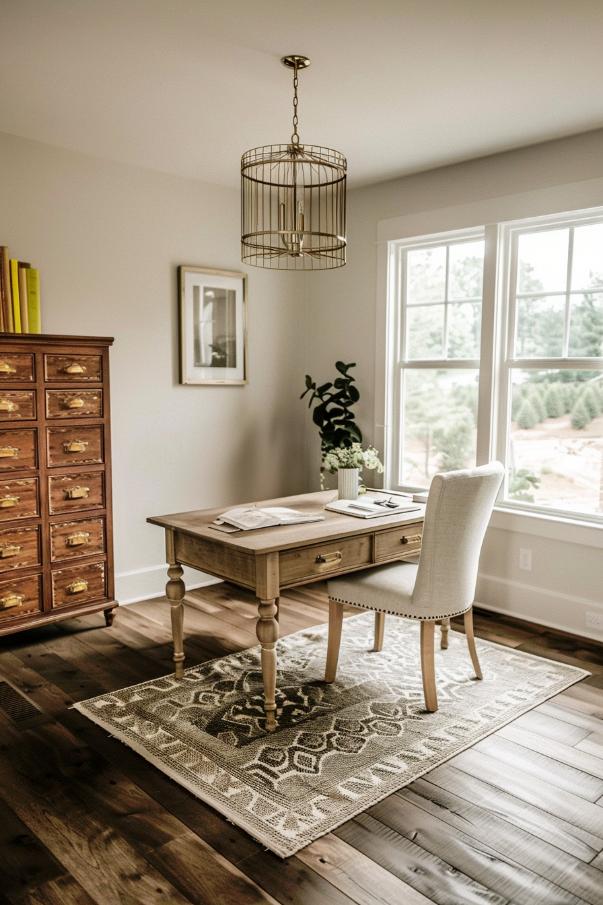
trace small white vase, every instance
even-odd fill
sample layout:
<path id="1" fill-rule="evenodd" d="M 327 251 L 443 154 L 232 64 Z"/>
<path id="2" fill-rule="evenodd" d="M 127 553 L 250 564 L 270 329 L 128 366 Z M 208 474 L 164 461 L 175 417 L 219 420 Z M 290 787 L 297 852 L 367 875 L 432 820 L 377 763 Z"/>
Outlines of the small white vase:
<path id="1" fill-rule="evenodd" d="M 359 468 L 339 468 L 337 472 L 338 478 L 338 498 L 341 500 L 355 500 L 358 498 L 359 476 Z"/>

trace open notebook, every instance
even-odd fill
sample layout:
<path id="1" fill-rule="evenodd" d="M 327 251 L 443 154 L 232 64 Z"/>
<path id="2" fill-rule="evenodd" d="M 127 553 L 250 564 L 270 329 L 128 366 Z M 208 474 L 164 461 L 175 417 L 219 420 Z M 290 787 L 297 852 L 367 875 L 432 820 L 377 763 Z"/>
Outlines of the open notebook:
<path id="1" fill-rule="evenodd" d="M 325 509 L 360 518 L 373 518 L 410 513 L 424 509 L 421 505 L 409 500 L 397 498 L 388 505 L 384 505 L 366 496 L 356 500 L 337 500 L 326 505 Z"/>
<path id="2" fill-rule="evenodd" d="M 227 533 L 252 530 L 262 528 L 298 524 L 324 520 L 325 516 L 319 513 L 313 513 L 309 514 L 285 507 L 266 507 L 244 506 L 231 509 L 223 513 L 213 521 L 212 527 Z"/>

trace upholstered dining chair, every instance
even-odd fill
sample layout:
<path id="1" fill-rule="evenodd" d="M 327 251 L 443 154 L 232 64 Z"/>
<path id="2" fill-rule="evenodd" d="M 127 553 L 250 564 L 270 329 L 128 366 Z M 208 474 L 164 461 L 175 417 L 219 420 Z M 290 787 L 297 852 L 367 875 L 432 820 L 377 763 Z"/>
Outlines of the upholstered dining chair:
<path id="1" fill-rule="evenodd" d="M 446 647 L 447 629 L 450 617 L 464 614 L 465 631 L 470 655 L 476 677 L 481 680 L 482 675 L 475 645 L 472 614 L 480 552 L 504 471 L 500 463 L 495 462 L 473 469 L 436 474 L 433 478 L 427 501 L 419 563 L 401 562 L 385 565 L 362 573 L 336 578 L 328 582 L 329 610 L 328 646 L 325 679 L 329 683 L 335 681 L 340 646 L 344 605 L 375 610 L 375 650 L 380 650 L 383 642 L 383 626 L 386 613 L 420 620 L 420 649 L 425 709 L 431 713 L 438 709 L 435 674 L 434 631 L 436 621 L 442 624 L 442 647 Z"/>

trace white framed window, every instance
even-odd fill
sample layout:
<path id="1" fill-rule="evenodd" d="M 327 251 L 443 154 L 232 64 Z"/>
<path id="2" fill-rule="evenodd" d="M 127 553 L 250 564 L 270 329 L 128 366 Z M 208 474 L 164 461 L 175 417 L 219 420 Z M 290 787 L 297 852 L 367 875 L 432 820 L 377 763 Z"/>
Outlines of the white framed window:
<path id="1" fill-rule="evenodd" d="M 391 250 L 395 291 L 394 329 L 395 333 L 394 351 L 395 361 L 392 371 L 392 402 L 398 428 L 394 433 L 391 449 L 392 459 L 389 478 L 394 486 L 418 489 L 426 487 L 437 471 L 469 466 L 476 463 L 478 393 L 484 260 L 484 231 L 479 229 L 408 243 L 392 243 Z"/>
<path id="2" fill-rule="evenodd" d="M 499 383 L 498 455 L 507 467 L 501 500 L 507 507 L 603 521 L 603 212 L 508 224 L 500 231 L 507 277 L 501 298 L 506 325 Z"/>
<path id="3" fill-rule="evenodd" d="M 395 489 L 427 489 L 434 473 L 472 465 L 496 457 L 505 463 L 506 476 L 498 503 L 508 509 L 603 523 L 603 209 L 487 226 L 482 228 L 388 243 L 389 325 L 387 483 Z"/>

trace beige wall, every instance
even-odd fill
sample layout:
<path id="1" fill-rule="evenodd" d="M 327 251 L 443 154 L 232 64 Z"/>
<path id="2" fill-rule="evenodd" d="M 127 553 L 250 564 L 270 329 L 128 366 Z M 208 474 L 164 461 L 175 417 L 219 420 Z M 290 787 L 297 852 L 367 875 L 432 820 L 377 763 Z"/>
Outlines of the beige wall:
<path id="1" fill-rule="evenodd" d="M 379 355 L 379 307 L 383 302 L 377 291 L 379 242 L 378 222 L 402 216 L 407 235 L 495 222 L 506 217 L 521 217 L 603 203 L 603 130 L 428 172 L 350 192 L 349 203 L 349 263 L 342 270 L 307 275 L 306 285 L 307 368 L 321 380 L 329 378 L 336 357 L 356 361 L 361 396 L 360 421 L 366 437 L 381 444 L 383 438 L 373 427 L 380 419 Z M 515 523 L 512 530 L 490 529 L 483 554 L 478 598 L 489 607 L 586 634 L 586 612 L 603 612 L 603 528 L 590 540 L 599 546 L 590 546 L 570 528 L 560 527 L 561 541 L 519 529 Z M 309 486 L 316 481 L 317 448 L 308 431 L 306 437 Z M 534 553 L 532 572 L 518 570 L 519 547 L 530 547 Z M 588 630 L 588 634 L 603 639 L 603 632 Z"/>
<path id="2" fill-rule="evenodd" d="M 298 283 L 294 276 L 249 268 L 249 384 L 245 387 L 180 387 L 177 376 L 176 267 L 180 262 L 239 270 L 239 191 L 167 176 L 0 135 L 0 239 L 16 257 L 33 262 L 41 269 L 44 332 L 116 336 L 112 356 L 112 394 L 117 591 L 122 600 L 160 592 L 164 584 L 162 531 L 144 523 L 148 515 L 264 498 L 302 489 L 304 477 L 299 449 L 302 442 L 303 414 L 297 399 L 300 380 Z"/>

